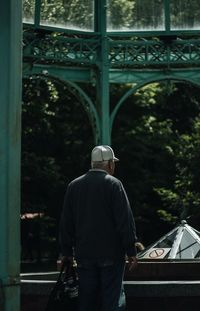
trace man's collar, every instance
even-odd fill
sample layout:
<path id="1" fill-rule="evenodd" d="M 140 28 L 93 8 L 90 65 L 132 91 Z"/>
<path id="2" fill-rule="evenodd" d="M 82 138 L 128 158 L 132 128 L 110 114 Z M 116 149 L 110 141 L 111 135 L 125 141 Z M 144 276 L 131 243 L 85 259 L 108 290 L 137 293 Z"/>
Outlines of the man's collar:
<path id="1" fill-rule="evenodd" d="M 103 172 L 107 174 L 108 174 L 106 170 L 100 169 L 91 169 L 88 171 L 93 172 L 93 171 L 96 172 Z"/>

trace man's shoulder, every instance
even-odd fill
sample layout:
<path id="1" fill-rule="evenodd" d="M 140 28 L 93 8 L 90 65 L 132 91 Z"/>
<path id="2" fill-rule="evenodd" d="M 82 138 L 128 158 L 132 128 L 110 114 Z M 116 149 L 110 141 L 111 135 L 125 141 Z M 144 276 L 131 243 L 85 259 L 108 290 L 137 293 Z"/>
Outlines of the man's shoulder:
<path id="1" fill-rule="evenodd" d="M 118 186 L 122 185 L 122 182 L 116 177 L 112 175 L 106 173 L 101 175 L 102 174 L 95 175 L 90 173 L 92 172 L 89 171 L 84 174 L 79 176 L 71 181 L 68 185 L 69 188 L 73 188 L 73 187 L 78 185 L 87 180 L 87 179 L 90 180 L 95 178 L 96 180 L 97 176 L 103 178 L 105 180 L 106 180 L 114 185 L 118 185 Z"/>
<path id="2" fill-rule="evenodd" d="M 85 178 L 86 174 L 82 174 L 84 175 L 81 175 L 77 177 L 70 182 L 68 186 L 70 187 L 80 182 Z"/>
<path id="3" fill-rule="evenodd" d="M 112 175 L 107 174 L 105 178 L 114 184 L 120 185 L 121 183 L 121 181 L 116 177 Z"/>

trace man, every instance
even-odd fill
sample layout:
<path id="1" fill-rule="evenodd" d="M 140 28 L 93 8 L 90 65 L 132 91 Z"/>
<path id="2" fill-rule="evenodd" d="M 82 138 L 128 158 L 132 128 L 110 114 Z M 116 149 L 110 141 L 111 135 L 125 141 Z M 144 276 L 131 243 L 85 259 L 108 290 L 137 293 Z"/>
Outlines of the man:
<path id="1" fill-rule="evenodd" d="M 135 229 L 135 225 L 132 213 L 126 193 L 121 182 L 113 176 L 115 168 L 115 162 L 119 161 L 115 156 L 111 146 L 102 145 L 94 148 L 91 155 L 91 168 L 85 175 L 81 176 L 74 180 L 69 184 L 66 192 L 60 226 L 60 237 L 61 249 L 64 259 L 72 262 L 74 255 L 77 262 L 77 268 L 79 280 L 79 311 L 96 311 L 97 297 L 101 307 L 101 311 L 117 311 L 122 304 L 122 284 L 125 262 L 125 256 L 127 255 L 129 263 L 129 270 L 133 269 L 137 264 L 135 244 L 136 238 Z"/>

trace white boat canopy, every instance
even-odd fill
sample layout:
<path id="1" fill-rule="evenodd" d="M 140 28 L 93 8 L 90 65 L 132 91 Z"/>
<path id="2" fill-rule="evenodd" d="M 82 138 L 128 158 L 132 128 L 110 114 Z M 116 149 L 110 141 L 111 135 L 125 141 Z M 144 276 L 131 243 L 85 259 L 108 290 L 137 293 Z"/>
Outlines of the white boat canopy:
<path id="1" fill-rule="evenodd" d="M 200 232 L 196 230 L 187 224 L 187 222 L 183 220 L 180 225 L 176 227 L 157 241 L 146 248 L 138 254 L 138 259 L 196 259 L 200 259 Z"/>

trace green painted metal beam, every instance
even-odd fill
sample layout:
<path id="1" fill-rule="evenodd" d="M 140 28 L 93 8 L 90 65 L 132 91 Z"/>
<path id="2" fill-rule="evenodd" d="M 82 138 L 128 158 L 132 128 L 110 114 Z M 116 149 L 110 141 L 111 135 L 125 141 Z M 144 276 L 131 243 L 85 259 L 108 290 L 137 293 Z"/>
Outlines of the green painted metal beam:
<path id="1" fill-rule="evenodd" d="M 0 101 L 1 105 L 0 122 L 0 215 L 0 278 L 1 282 L 0 289 L 0 311 L 16 311 L 20 310 L 20 290 L 19 283 L 20 261 L 20 147 L 21 123 L 20 118 L 21 96 L 21 51 L 22 33 L 21 29 L 22 21 L 21 16 L 22 8 L 21 0 L 1 0 L 2 9 L 0 12 L 0 27 L 1 31 L 0 38 Z"/>
<path id="2" fill-rule="evenodd" d="M 200 68 L 173 68 L 165 69 L 167 68 L 155 69 L 115 69 L 109 68 L 109 83 L 119 83 L 123 84 L 136 83 L 140 83 L 146 81 L 153 80 L 157 81 L 164 78 L 168 79 L 169 76 L 174 78 L 193 81 L 193 83 L 198 83 L 200 80 Z M 23 65 L 23 75 L 28 76 L 37 74 L 42 75 L 49 75 L 55 78 L 60 79 L 67 81 L 86 83 L 96 83 L 96 78 L 97 72 L 92 68 L 68 67 L 67 69 L 65 66 L 36 64 L 32 65 L 24 62 Z"/>
<path id="3" fill-rule="evenodd" d="M 191 82 L 192 83 L 199 84 L 200 80 L 200 68 L 184 68 L 164 69 L 160 68 L 162 69 L 137 69 L 133 70 L 129 69 L 124 69 L 123 71 L 120 69 L 110 69 L 109 74 L 109 79 L 110 83 L 118 83 L 122 84 L 137 83 L 142 83 L 146 84 L 150 81 L 159 81 L 165 79 L 183 80 L 187 80 Z"/>
<path id="4" fill-rule="evenodd" d="M 93 68 L 89 68 L 69 67 L 67 68 L 63 66 L 53 65 L 34 64 L 33 66 L 29 63 L 24 61 L 23 66 L 23 76 L 29 75 L 28 76 L 36 74 L 49 76 L 54 76 L 55 78 L 62 79 L 66 81 L 81 82 L 92 82 L 94 78 L 94 73 L 92 69 Z"/>

